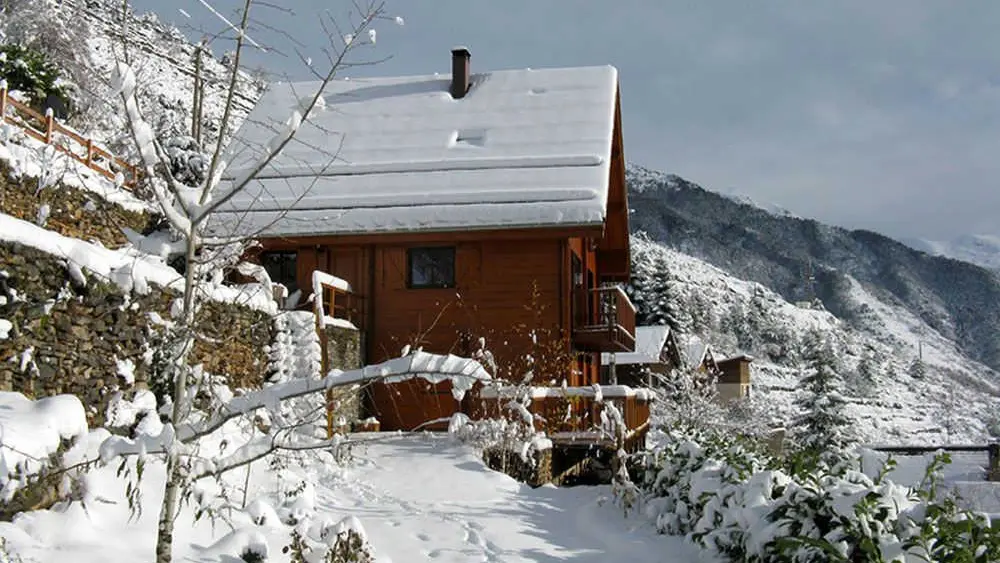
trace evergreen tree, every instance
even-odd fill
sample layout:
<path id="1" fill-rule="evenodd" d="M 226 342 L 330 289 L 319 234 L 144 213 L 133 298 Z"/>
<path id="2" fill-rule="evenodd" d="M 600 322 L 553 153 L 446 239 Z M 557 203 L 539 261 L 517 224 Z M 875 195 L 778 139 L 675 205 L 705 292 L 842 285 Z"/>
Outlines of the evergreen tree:
<path id="1" fill-rule="evenodd" d="M 850 390 L 855 396 L 862 397 L 871 397 L 876 391 L 880 384 L 882 377 L 882 365 L 883 359 L 877 351 L 868 349 L 858 363 L 856 370 L 850 381 Z"/>
<path id="2" fill-rule="evenodd" d="M 806 363 L 803 375 L 799 383 L 800 396 L 795 403 L 801 411 L 793 422 L 795 442 L 805 451 L 814 455 L 819 459 L 829 461 L 838 460 L 843 452 L 852 442 L 847 431 L 849 420 L 843 413 L 845 401 L 841 393 L 841 381 L 836 368 L 836 359 L 833 347 L 820 332 L 814 331 L 807 336 L 804 357 Z"/>
<path id="3" fill-rule="evenodd" d="M 915 379 L 921 379 L 925 378 L 926 374 L 926 366 L 920 358 L 916 358 L 913 362 L 909 367 L 908 372 L 911 377 Z"/>

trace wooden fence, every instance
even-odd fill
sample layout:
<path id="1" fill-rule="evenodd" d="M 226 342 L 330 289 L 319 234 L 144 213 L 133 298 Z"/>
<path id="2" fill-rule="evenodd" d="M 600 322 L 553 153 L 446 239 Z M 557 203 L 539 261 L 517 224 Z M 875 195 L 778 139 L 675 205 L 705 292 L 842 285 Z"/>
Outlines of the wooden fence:
<path id="1" fill-rule="evenodd" d="M 986 445 L 954 445 L 932 446 L 913 446 L 909 445 L 897 446 L 876 446 L 871 448 L 872 450 L 882 452 L 907 456 L 923 455 L 929 453 L 935 453 L 939 451 L 963 453 L 973 453 L 986 452 L 988 456 L 988 464 L 986 470 L 986 480 L 995 482 L 1000 481 L 1000 442 L 994 442 Z"/>
<path id="2" fill-rule="evenodd" d="M 0 123 L 5 122 L 17 126 L 29 136 L 50 145 L 107 178 L 114 181 L 119 171 L 124 177 L 124 188 L 133 189 L 137 184 L 140 172 L 138 167 L 113 155 L 100 147 L 92 140 L 57 122 L 51 111 L 42 114 L 11 97 L 6 86 L 0 82 Z"/>

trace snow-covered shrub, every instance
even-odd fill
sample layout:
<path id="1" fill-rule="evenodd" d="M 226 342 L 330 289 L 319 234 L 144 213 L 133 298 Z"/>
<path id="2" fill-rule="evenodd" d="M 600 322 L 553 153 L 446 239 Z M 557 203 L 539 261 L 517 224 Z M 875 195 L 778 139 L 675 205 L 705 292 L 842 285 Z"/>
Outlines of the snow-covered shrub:
<path id="1" fill-rule="evenodd" d="M 668 431 L 668 440 L 646 456 L 646 511 L 662 533 L 683 534 L 724 560 L 746 562 L 797 562 L 852 561 L 876 563 L 895 561 L 966 561 L 980 563 L 1000 560 L 1000 523 L 994 524 L 986 516 L 960 510 L 951 498 L 939 499 L 933 478 L 947 458 L 943 456 L 928 468 L 928 477 L 920 490 L 898 485 L 884 478 L 892 462 L 875 471 L 843 466 L 834 472 L 824 466 L 784 467 L 753 440 L 706 430 L 676 429 Z"/>
<path id="2" fill-rule="evenodd" d="M 9 91 L 22 91 L 29 97 L 33 106 L 41 108 L 54 101 L 53 107 L 60 105 L 66 109 L 71 105 L 67 85 L 60 80 L 60 69 L 41 52 L 19 44 L 0 45 L 0 79 L 6 80 Z"/>
<path id="3" fill-rule="evenodd" d="M 188 186 L 200 186 L 204 181 L 208 170 L 209 160 L 195 139 L 186 135 L 178 135 L 167 140 L 164 145 L 170 164 L 170 171 L 174 178 Z"/>
<path id="4" fill-rule="evenodd" d="M 322 524 L 306 531 L 296 528 L 292 530 L 290 543 L 281 550 L 288 555 L 290 563 L 371 563 L 375 561 L 373 549 L 362 526 L 356 518 L 348 517 L 332 525 Z"/>
<path id="5" fill-rule="evenodd" d="M 56 0 L 5 0 L 0 11 L 0 43 L 21 45 L 43 55 L 45 59 L 60 70 L 60 78 L 56 84 L 62 87 L 75 108 L 84 109 L 102 101 L 91 94 L 98 81 L 99 73 L 95 72 L 86 45 L 92 37 L 86 18 L 80 17 L 75 4 Z"/>

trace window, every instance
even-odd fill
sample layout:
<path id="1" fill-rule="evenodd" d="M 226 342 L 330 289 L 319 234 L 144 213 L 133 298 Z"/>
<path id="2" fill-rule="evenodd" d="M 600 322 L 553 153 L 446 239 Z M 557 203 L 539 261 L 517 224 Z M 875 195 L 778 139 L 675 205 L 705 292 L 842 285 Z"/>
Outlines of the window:
<path id="1" fill-rule="evenodd" d="M 422 247 L 408 249 L 408 288 L 448 288 L 455 287 L 455 247 Z"/>
<path id="2" fill-rule="evenodd" d="M 270 277 L 272 282 L 281 284 L 288 288 L 289 294 L 293 293 L 299 289 L 297 281 L 297 269 L 296 265 L 297 257 L 297 253 L 293 251 L 289 252 L 265 252 L 260 255 L 261 264 Z"/>

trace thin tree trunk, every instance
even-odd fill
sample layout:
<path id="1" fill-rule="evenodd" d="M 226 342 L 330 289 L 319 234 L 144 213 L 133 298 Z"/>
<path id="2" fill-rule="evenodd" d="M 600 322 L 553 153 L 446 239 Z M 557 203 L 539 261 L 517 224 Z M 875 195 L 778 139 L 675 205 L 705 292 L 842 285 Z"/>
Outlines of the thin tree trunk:
<path id="1" fill-rule="evenodd" d="M 159 516 L 157 532 L 156 553 L 156 563 L 171 563 L 172 557 L 172 545 L 176 508 L 178 503 L 181 486 L 181 477 L 179 469 L 179 459 L 177 454 L 173 449 L 167 458 L 167 481 L 164 492 L 164 498 Z"/>
<path id="2" fill-rule="evenodd" d="M 195 313 L 196 257 L 197 243 L 193 225 L 186 237 L 186 255 L 185 288 L 183 299 L 182 320 L 178 341 L 168 344 L 176 347 L 170 363 L 170 373 L 174 380 L 173 403 L 171 423 L 176 427 L 184 417 L 187 386 L 187 356 L 193 346 Z M 167 479 L 159 517 L 156 550 L 156 563 L 171 563 L 173 531 L 183 477 L 180 472 L 180 464 L 179 453 L 176 446 L 168 446 L 167 457 Z"/>

